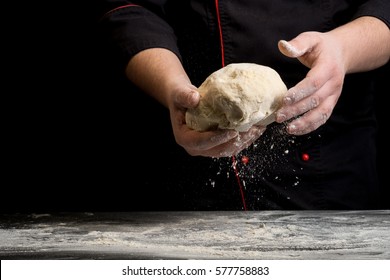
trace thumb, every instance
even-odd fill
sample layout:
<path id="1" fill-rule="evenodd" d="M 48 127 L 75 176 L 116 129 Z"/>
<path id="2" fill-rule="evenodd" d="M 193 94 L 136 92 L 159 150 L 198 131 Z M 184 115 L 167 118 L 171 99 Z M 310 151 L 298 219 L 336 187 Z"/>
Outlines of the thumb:
<path id="1" fill-rule="evenodd" d="M 305 54 L 308 51 L 304 48 L 300 47 L 296 40 L 292 40 L 288 42 L 289 41 L 284 40 L 280 40 L 278 43 L 278 47 L 281 53 L 288 57 L 295 58 L 299 57 Z"/>
<path id="2" fill-rule="evenodd" d="M 182 92 L 178 94 L 177 94 L 175 99 L 177 104 L 185 108 L 192 108 L 197 106 L 199 102 L 200 98 L 200 94 L 199 93 L 196 89 L 195 87 L 192 88 L 192 87 Z"/>

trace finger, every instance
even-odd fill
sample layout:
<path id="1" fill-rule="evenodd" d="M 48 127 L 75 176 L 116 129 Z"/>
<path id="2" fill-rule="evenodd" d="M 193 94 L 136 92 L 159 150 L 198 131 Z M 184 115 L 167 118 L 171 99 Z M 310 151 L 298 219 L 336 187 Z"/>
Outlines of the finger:
<path id="1" fill-rule="evenodd" d="M 312 95 L 292 105 L 288 106 L 284 106 L 276 115 L 276 121 L 280 123 L 300 115 L 309 111 L 319 106 L 319 105 L 321 101 L 319 96 L 317 95 Z"/>
<path id="2" fill-rule="evenodd" d="M 235 138 L 233 144 L 236 148 L 233 155 L 237 155 L 238 153 L 247 148 L 251 145 L 263 134 L 266 129 L 266 127 L 256 127 L 256 126 L 251 128 L 248 132 L 242 134 Z"/>
<path id="3" fill-rule="evenodd" d="M 298 118 L 290 123 L 287 128 L 287 132 L 291 134 L 301 135 L 312 131 L 316 129 L 325 122 L 329 117 L 338 99 L 341 88 L 336 82 L 329 81 L 313 94 L 291 105 L 285 106 L 277 113 L 277 122 L 283 122 L 283 120 L 287 120 L 299 116 Z"/>
<path id="4" fill-rule="evenodd" d="M 249 143 L 243 142 L 241 137 L 236 137 L 236 138 L 224 144 L 214 148 L 214 157 L 220 158 L 221 157 L 230 157 L 236 155 L 241 151 L 248 147 L 253 142 L 249 141 Z"/>
<path id="5" fill-rule="evenodd" d="M 313 95 L 318 89 L 318 86 L 313 80 L 310 76 L 308 76 L 300 82 L 295 86 L 289 89 L 283 99 L 283 105 L 276 113 L 276 122 L 280 123 L 290 119 L 318 106 L 319 102 L 318 98 Z M 305 101 L 298 103 L 300 101 L 306 99 Z"/>
<path id="6" fill-rule="evenodd" d="M 242 133 L 238 133 L 238 132 L 234 130 L 230 130 L 212 131 L 210 137 L 207 132 L 204 132 L 202 136 L 197 142 L 197 149 L 201 149 L 206 150 L 222 145 L 228 145 L 234 147 L 228 150 L 232 151 L 238 148 L 242 149 L 243 146 L 248 146 L 256 140 L 265 131 L 266 127 L 260 127 L 254 126 L 246 132 Z"/>
<path id="7" fill-rule="evenodd" d="M 301 135 L 309 133 L 315 130 L 325 123 L 329 118 L 337 101 L 337 94 L 329 97 L 316 108 L 311 110 L 294 120 L 288 124 L 286 129 L 289 134 L 296 135 Z"/>
<path id="8" fill-rule="evenodd" d="M 235 138 L 236 140 L 241 142 L 244 143 L 254 140 L 255 140 L 262 135 L 262 134 L 266 129 L 266 127 L 262 126 L 252 126 L 247 132 L 243 132 L 238 135 L 239 136 Z"/>
<path id="9" fill-rule="evenodd" d="M 286 129 L 289 134 L 294 135 L 303 135 L 311 132 L 315 130 L 325 123 L 328 119 L 329 115 L 326 110 L 317 110 L 315 111 L 311 111 L 299 117 L 295 120 L 288 124 Z"/>
<path id="10" fill-rule="evenodd" d="M 316 93 L 324 88 L 324 87 L 328 82 L 331 78 L 332 73 L 323 68 L 321 70 L 313 67 L 308 73 L 306 77 L 296 85 L 288 90 L 283 100 L 283 105 L 276 113 L 276 121 L 280 123 L 285 121 L 293 117 L 303 113 L 308 110 L 312 109 L 318 106 L 321 101 Z M 301 102 L 299 105 L 298 102 L 307 98 L 306 102 Z M 337 83 L 336 87 L 340 87 Z"/>
<path id="11" fill-rule="evenodd" d="M 228 139 L 221 135 L 216 135 L 209 139 L 215 144 L 221 141 L 222 143 L 214 146 L 209 142 L 208 144 L 206 141 L 205 145 L 200 144 L 191 148 L 192 149 L 186 150 L 192 155 L 198 155 L 214 157 L 214 158 L 229 157 L 237 154 L 241 151 L 248 147 L 260 137 L 264 131 L 265 131 L 266 127 L 252 127 L 249 131 L 244 133 L 238 134 L 230 140 L 226 141 Z M 231 136 L 235 135 L 231 130 Z M 219 137 L 222 136 L 222 138 Z"/>
<path id="12" fill-rule="evenodd" d="M 186 148 L 196 151 L 203 152 L 225 144 L 235 138 L 239 135 L 237 131 L 233 130 L 221 130 L 206 132 L 201 132 L 201 133 L 194 131 L 189 131 L 185 136 L 192 139 L 191 145 Z"/>
<path id="13" fill-rule="evenodd" d="M 216 158 L 227 157 L 232 156 L 237 148 L 233 145 L 232 146 L 232 141 L 235 141 L 231 139 L 231 140 L 228 141 L 216 146 L 211 147 L 207 149 L 204 147 L 208 147 L 208 145 L 203 146 L 197 145 L 195 145 L 190 148 L 186 149 L 189 154 L 193 156 L 204 156 Z"/>
<path id="14" fill-rule="evenodd" d="M 318 90 L 318 87 L 311 77 L 307 77 L 295 86 L 289 89 L 283 99 L 284 104 L 286 105 L 290 105 L 299 101 L 305 98 L 314 93 Z"/>

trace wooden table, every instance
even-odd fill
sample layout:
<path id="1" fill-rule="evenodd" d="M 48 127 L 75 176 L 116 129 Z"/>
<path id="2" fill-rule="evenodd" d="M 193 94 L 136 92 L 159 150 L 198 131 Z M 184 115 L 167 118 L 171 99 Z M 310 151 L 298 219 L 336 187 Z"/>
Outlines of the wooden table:
<path id="1" fill-rule="evenodd" d="M 284 259 L 390 259 L 390 209 L 376 211 L 288 211 L 188 212 L 141 212 L 77 213 L 5 214 L 0 214 L 0 259 L 166 259 Z"/>

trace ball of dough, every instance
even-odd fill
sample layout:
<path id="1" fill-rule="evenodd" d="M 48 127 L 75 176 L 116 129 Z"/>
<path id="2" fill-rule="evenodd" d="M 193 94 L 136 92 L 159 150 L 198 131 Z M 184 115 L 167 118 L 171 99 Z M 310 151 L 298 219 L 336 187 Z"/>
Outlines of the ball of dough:
<path id="1" fill-rule="evenodd" d="M 203 131 L 219 129 L 232 129 L 242 132 L 249 130 L 250 127 L 256 124 L 261 125 L 267 125 L 275 121 L 274 112 L 280 107 L 283 97 L 288 90 L 278 73 L 273 69 L 269 67 L 252 63 L 232 63 L 214 72 L 202 83 L 198 89 L 200 96 L 200 101 L 198 107 L 189 109 L 186 113 L 186 123 L 192 129 L 199 131 Z"/>

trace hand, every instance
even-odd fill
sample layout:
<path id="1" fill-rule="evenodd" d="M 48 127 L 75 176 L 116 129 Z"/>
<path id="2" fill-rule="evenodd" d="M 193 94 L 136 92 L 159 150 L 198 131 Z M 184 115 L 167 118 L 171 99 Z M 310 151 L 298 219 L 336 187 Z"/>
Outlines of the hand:
<path id="1" fill-rule="evenodd" d="M 299 61 L 310 69 L 305 78 L 295 86 L 289 89 L 283 101 L 283 106 L 277 112 L 276 117 L 276 121 L 280 123 L 288 120 L 293 119 L 287 126 L 287 130 L 288 134 L 301 135 L 312 132 L 322 125 L 329 119 L 341 93 L 346 71 L 345 70 L 341 44 L 328 33 L 312 32 L 306 32 L 299 35 L 289 42 L 281 40 L 278 45 L 280 51 L 285 55 L 292 58 L 297 58 Z"/>
<path id="2" fill-rule="evenodd" d="M 186 150 L 191 156 L 203 156 L 219 158 L 236 155 L 241 151 L 250 146 L 255 140 L 259 138 L 266 128 L 254 126 L 246 132 L 238 132 L 234 130 L 219 130 L 200 132 L 191 129 L 186 125 L 185 118 L 186 109 L 195 107 L 198 105 L 200 96 L 195 86 L 188 84 L 184 86 L 181 85 L 172 90 L 172 94 L 170 95 L 169 108 L 172 127 L 176 142 Z"/>
<path id="3" fill-rule="evenodd" d="M 199 104 L 200 96 L 196 87 L 192 85 L 180 61 L 176 55 L 167 49 L 161 48 L 151 48 L 143 51 L 134 56 L 129 62 L 126 69 L 126 76 L 144 91 L 148 93 L 169 109 L 171 122 L 174 136 L 177 143 L 185 149 L 190 155 L 197 156 L 203 156 L 219 158 L 232 156 L 237 154 L 244 149 L 250 146 L 264 131 L 266 127 L 259 127 L 255 126 L 246 132 L 242 133 L 232 130 L 219 130 L 204 132 L 199 132 L 192 130 L 186 125 L 185 118 L 185 114 L 188 108 L 194 108 Z"/>

